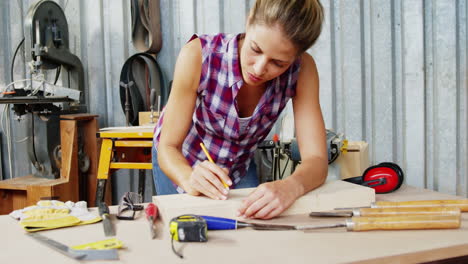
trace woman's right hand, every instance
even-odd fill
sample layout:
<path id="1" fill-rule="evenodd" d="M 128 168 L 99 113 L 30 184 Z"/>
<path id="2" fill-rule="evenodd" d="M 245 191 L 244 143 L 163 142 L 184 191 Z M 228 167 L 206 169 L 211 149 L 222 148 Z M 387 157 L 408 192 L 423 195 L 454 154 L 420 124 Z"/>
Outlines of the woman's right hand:
<path id="1" fill-rule="evenodd" d="M 219 166 L 206 160 L 198 164 L 193 167 L 193 171 L 188 182 L 187 182 L 185 190 L 188 194 L 195 195 L 203 194 L 213 199 L 220 200 L 226 200 L 229 192 L 229 187 L 225 187 L 223 184 L 224 181 L 228 186 L 232 186 L 232 182 L 228 175 L 228 169 L 219 167 Z"/>

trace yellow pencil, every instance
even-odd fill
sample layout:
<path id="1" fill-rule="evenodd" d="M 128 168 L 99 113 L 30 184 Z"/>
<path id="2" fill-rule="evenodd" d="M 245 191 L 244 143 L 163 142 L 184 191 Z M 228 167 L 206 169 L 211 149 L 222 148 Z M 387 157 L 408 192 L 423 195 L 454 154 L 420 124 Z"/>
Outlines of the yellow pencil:
<path id="1" fill-rule="evenodd" d="M 200 145 L 203 151 L 208 159 L 211 163 L 214 163 L 214 161 L 211 157 L 204 144 L 203 143 L 202 141 L 200 144 Z M 221 179 L 223 186 L 224 184 L 225 188 L 229 188 L 229 186 L 222 180 Z"/>

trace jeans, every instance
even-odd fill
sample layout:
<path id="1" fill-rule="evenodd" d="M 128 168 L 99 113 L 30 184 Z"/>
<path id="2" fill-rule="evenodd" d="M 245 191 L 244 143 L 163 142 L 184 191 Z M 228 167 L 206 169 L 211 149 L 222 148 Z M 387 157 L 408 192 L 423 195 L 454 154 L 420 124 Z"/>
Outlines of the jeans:
<path id="1" fill-rule="evenodd" d="M 176 194 L 178 193 L 173 183 L 165 174 L 161 169 L 158 163 L 157 155 L 158 155 L 156 148 L 152 147 L 152 166 L 154 183 L 156 188 L 156 195 L 161 195 Z M 259 184 L 259 180 L 257 174 L 256 165 L 252 158 L 247 174 L 243 177 L 239 183 L 235 185 L 234 189 L 246 188 L 257 187 Z"/>

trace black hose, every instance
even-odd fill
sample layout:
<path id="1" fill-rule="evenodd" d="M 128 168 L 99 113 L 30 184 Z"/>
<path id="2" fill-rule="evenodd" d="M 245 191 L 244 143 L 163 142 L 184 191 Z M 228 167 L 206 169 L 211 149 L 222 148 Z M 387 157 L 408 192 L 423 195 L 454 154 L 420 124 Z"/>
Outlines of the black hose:
<path id="1" fill-rule="evenodd" d="M 61 71 L 62 66 L 58 66 L 57 71 L 56 69 L 56 74 L 54 84 L 55 86 L 59 78 Z"/>
<path id="2" fill-rule="evenodd" d="M 11 73 L 10 71 L 11 77 L 10 75 L 11 79 L 12 84 L 14 81 L 14 75 L 13 77 L 14 69 L 14 65 L 16 57 L 20 47 L 22 46 L 25 40 L 24 36 L 23 38 L 20 42 L 16 48 L 16 49 L 13 56 L 11 63 Z M 13 83 L 13 87 L 15 90 L 15 87 Z"/>

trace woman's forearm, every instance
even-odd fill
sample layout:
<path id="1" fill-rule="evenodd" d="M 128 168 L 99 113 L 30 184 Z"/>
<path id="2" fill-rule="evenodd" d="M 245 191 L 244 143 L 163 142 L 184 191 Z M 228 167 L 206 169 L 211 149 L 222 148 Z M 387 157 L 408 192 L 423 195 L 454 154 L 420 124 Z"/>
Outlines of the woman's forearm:
<path id="1" fill-rule="evenodd" d="M 192 192 L 190 185 L 187 184 L 190 178 L 193 169 L 188 162 L 181 152 L 181 150 L 175 147 L 171 146 L 162 145 L 160 144 L 158 148 L 158 159 L 159 165 L 164 173 L 176 184 L 186 191 L 188 193 Z"/>
<path id="2" fill-rule="evenodd" d="M 324 183 L 327 176 L 328 170 L 328 162 L 322 158 L 316 157 L 306 159 L 305 161 L 304 159 L 301 164 L 297 166 L 294 172 L 290 176 L 285 179 L 285 181 L 289 181 L 293 187 L 292 190 L 296 193 L 297 197 L 299 197 L 312 190 L 320 186 Z"/>

